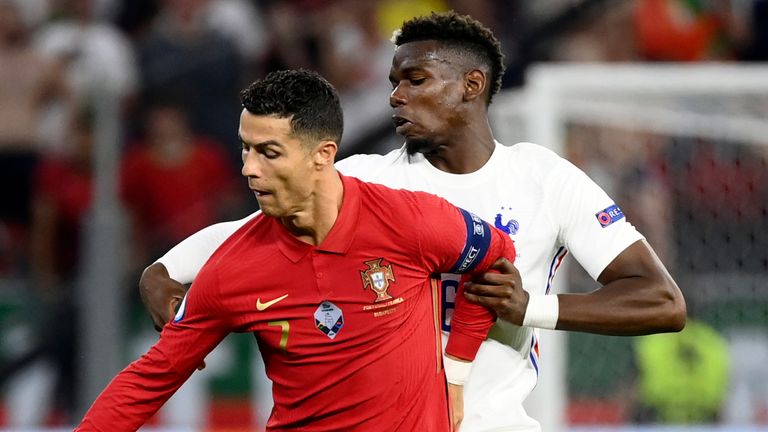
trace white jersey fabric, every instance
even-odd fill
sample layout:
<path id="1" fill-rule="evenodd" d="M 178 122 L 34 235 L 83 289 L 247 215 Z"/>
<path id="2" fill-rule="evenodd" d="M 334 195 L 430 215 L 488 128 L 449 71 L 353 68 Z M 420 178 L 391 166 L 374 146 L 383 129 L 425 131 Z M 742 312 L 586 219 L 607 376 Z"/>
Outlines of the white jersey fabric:
<path id="1" fill-rule="evenodd" d="M 604 269 L 620 252 L 643 237 L 623 216 L 610 197 L 581 170 L 549 150 L 536 144 L 526 143 L 504 146 L 497 142 L 491 158 L 480 170 L 469 174 L 450 174 L 435 168 L 420 154 L 408 156 L 404 147 L 384 155 L 355 155 L 336 163 L 337 169 L 344 174 L 391 187 L 428 192 L 441 196 L 453 204 L 472 212 L 509 234 L 515 243 L 517 254 L 515 264 L 521 275 L 524 289 L 533 294 L 549 294 L 555 272 L 566 254 L 570 252 L 595 280 Z M 540 425 L 525 413 L 522 403 L 535 386 L 539 370 L 538 331 L 499 320 L 478 352 L 464 390 L 465 416 L 460 429 L 465 432 L 512 431 L 540 431 Z M 160 259 L 174 279 L 188 283 L 217 245 L 248 219 L 213 226 L 210 233 L 197 233 L 199 247 L 182 243 Z M 458 277 L 443 274 L 443 331 L 449 331 Z"/>

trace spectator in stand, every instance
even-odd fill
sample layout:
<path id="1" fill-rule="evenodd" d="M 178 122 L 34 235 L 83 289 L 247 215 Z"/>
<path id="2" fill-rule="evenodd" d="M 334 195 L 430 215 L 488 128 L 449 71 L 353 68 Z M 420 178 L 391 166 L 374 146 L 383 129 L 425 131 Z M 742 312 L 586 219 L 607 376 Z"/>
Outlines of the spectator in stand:
<path id="1" fill-rule="evenodd" d="M 640 0 L 635 4 L 634 19 L 638 49 L 646 60 L 663 61 L 684 61 L 721 60 L 731 59 L 734 55 L 726 33 L 727 24 L 725 20 L 725 2 L 695 2 L 679 0 Z"/>
<path id="2" fill-rule="evenodd" d="M 0 231 L 4 231 L 5 245 L 0 245 L 0 249 L 4 249 L 9 262 L 0 263 L 0 267 L 11 273 L 17 272 L 22 265 L 17 258 L 25 246 L 30 217 L 29 209 L 32 192 L 32 180 L 40 144 L 39 124 L 49 103 L 55 99 L 66 95 L 66 83 L 60 70 L 30 43 L 30 31 L 21 14 L 19 0 L 0 0 L 0 197 Z"/>
<path id="3" fill-rule="evenodd" d="M 727 393 L 729 378 L 729 357 L 727 341 L 716 329 L 702 321 L 689 318 L 685 328 L 680 333 L 658 334 L 636 339 L 634 346 L 634 352 L 638 370 L 638 405 L 635 410 L 635 420 L 642 423 L 687 424 L 716 423 L 720 418 L 721 407 Z"/>
<path id="4" fill-rule="evenodd" d="M 47 153 L 41 159 L 35 175 L 35 191 L 32 198 L 32 221 L 30 231 L 30 243 L 33 296 L 42 318 L 30 347 L 12 358 L 0 368 L 0 384 L 24 370 L 32 371 L 30 376 L 20 377 L 19 385 L 35 385 L 39 387 L 35 395 L 25 397 L 23 393 L 9 395 L 17 409 L 12 411 L 10 425 L 30 427 L 53 423 L 69 424 L 74 421 L 77 386 L 77 317 L 74 288 L 78 270 L 82 220 L 91 203 L 92 189 L 91 151 L 93 143 L 93 124 L 91 114 L 83 109 L 72 119 L 64 146 L 68 152 L 62 155 Z"/>
<path id="5" fill-rule="evenodd" d="M 74 102 L 71 106 L 92 105 L 94 98 L 109 95 L 117 98 L 127 105 L 131 102 L 138 88 L 138 72 L 134 50 L 128 39 L 111 23 L 96 16 L 98 0 L 62 0 L 55 3 L 58 7 L 52 12 L 55 19 L 41 28 L 35 39 L 35 43 L 39 50 L 57 61 L 65 73 L 68 81 L 71 85 Z M 56 112 L 60 119 L 53 118 L 43 125 L 43 132 L 53 143 L 61 134 L 61 126 L 69 123 L 68 117 L 73 115 L 74 109 L 66 106 Z"/>
<path id="6" fill-rule="evenodd" d="M 265 55 L 270 41 L 270 36 L 267 31 L 267 26 L 261 9 L 256 2 L 248 0 L 207 0 L 208 4 L 205 11 L 205 21 L 207 26 L 217 31 L 235 45 L 248 70 L 254 68 L 258 70 Z"/>
<path id="7" fill-rule="evenodd" d="M 125 154 L 122 170 L 122 194 L 136 228 L 132 237 L 136 241 L 137 263 L 142 263 L 199 229 L 226 216 L 236 205 L 234 186 L 235 178 L 220 144 L 213 139 L 194 133 L 184 111 L 179 105 L 167 104 L 157 104 L 148 109 L 145 140 L 138 143 Z"/>
<path id="8" fill-rule="evenodd" d="M 237 48 L 231 41 L 212 28 L 206 22 L 207 2 L 203 0 L 161 0 L 159 11 L 150 28 L 138 41 L 138 48 L 144 100 L 176 100 L 187 109 L 190 121 L 201 132 L 216 139 L 217 144 L 232 142 L 232 131 L 237 129 L 238 107 L 231 101 L 236 100 L 242 81 L 242 61 Z M 230 161 L 230 171 L 241 164 L 237 151 L 229 151 Z"/>

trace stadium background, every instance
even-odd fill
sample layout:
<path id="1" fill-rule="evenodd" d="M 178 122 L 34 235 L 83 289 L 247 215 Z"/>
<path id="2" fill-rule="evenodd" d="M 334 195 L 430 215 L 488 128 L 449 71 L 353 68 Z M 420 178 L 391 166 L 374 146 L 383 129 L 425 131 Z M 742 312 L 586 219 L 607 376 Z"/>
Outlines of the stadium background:
<path id="1" fill-rule="evenodd" d="M 537 1 L 423 0 L 272 0 L 0 0 L 0 426 L 0 430 L 66 430 L 114 373 L 145 350 L 156 336 L 138 298 L 136 284 L 140 270 L 173 244 L 207 224 L 253 212 L 255 203 L 238 181 L 237 90 L 267 71 L 292 66 L 318 70 L 339 88 L 347 118 L 343 154 L 385 151 L 400 145 L 389 121 L 387 76 L 392 49 L 387 37 L 404 19 L 433 10 L 453 9 L 473 16 L 490 26 L 501 40 L 508 60 L 503 92 L 491 109 L 494 130 L 501 142 L 533 141 L 554 149 L 588 172 L 616 201 L 650 241 L 683 289 L 689 306 L 690 324 L 682 335 L 627 338 L 545 332 L 542 346 L 543 378 L 528 406 L 548 430 L 764 430 L 768 428 L 768 127 L 768 69 L 760 63 L 768 56 L 768 0 L 541 0 Z M 187 395 L 154 418 L 151 426 L 167 430 L 252 430 L 265 409 L 252 402 L 255 357 L 252 336 L 233 335 L 209 358 L 207 370 L 197 373 Z M 587 292 L 596 286 L 581 270 L 567 262 L 557 275 L 558 291 Z"/>

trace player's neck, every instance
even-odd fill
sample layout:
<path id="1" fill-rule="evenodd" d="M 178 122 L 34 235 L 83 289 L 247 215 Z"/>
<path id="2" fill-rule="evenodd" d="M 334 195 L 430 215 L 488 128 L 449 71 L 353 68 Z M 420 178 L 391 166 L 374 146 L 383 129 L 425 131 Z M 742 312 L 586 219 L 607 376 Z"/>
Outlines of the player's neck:
<path id="1" fill-rule="evenodd" d="M 487 121 L 475 127 L 469 126 L 452 135 L 446 142 L 440 145 L 433 151 L 425 154 L 425 158 L 435 167 L 443 171 L 454 174 L 466 174 L 474 172 L 480 169 L 488 162 L 495 148 L 495 141 Z"/>
<path id="2" fill-rule="evenodd" d="M 320 245 L 327 236 L 337 219 L 343 202 L 344 192 L 343 183 L 337 172 L 331 167 L 328 172 L 318 177 L 315 187 L 311 195 L 306 201 L 304 207 L 299 211 L 290 216 L 281 218 L 281 223 L 296 237 L 303 242 L 316 246 Z"/>

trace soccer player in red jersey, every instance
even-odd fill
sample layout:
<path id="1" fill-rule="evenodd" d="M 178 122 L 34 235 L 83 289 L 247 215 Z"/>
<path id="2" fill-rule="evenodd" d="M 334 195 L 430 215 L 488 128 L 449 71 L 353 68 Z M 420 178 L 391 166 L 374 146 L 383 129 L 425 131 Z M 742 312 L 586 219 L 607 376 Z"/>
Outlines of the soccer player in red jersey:
<path id="1" fill-rule="evenodd" d="M 243 173 L 264 212 L 241 227 L 213 254 L 186 295 L 172 323 L 165 326 L 158 343 L 118 375 L 92 405 L 77 431 L 135 431 L 177 390 L 214 347 L 230 332 L 252 332 L 260 347 L 268 376 L 273 382 L 274 408 L 267 424 L 267 431 L 452 431 L 446 380 L 461 384 L 471 361 L 493 322 L 492 313 L 457 296 L 452 331 L 446 347 L 446 372 L 443 367 L 439 314 L 439 272 L 482 273 L 500 258 L 515 259 L 515 249 L 509 237 L 471 214 L 431 194 L 391 189 L 340 175 L 333 166 L 343 127 L 341 109 L 335 89 L 321 77 L 306 71 L 274 72 L 243 91 L 239 133 L 242 144 Z"/>

